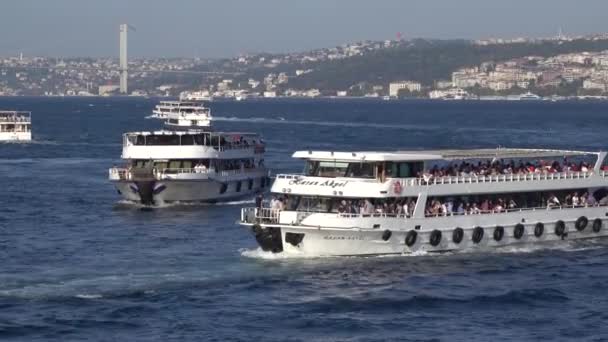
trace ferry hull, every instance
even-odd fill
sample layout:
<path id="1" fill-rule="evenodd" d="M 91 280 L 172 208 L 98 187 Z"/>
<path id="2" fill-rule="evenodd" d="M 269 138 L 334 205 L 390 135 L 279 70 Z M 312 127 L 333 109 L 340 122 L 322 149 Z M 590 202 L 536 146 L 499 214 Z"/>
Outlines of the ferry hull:
<path id="1" fill-rule="evenodd" d="M 608 233 L 608 220 L 606 207 L 600 208 L 584 208 L 567 210 L 567 213 L 545 210 L 537 215 L 525 217 L 522 222 L 521 216 L 505 214 L 493 219 L 476 215 L 470 215 L 463 217 L 452 217 L 451 225 L 447 218 L 429 219 L 423 225 L 429 229 L 420 230 L 394 227 L 383 224 L 378 229 L 348 228 L 270 224 L 259 223 L 251 228 L 259 244 L 264 250 L 302 256 L 339 256 L 405 254 L 424 252 L 441 252 L 457 250 L 477 250 L 481 251 L 510 246 L 531 246 L 548 242 L 607 237 Z M 456 244 L 453 238 L 454 230 L 458 227 L 462 227 L 463 233 L 462 240 Z M 436 245 L 431 245 L 431 236 L 435 230 L 441 231 L 441 237 Z M 587 225 L 581 230 L 577 229 L 577 221 L 581 217 L 587 218 Z M 406 244 L 407 236 L 410 231 L 415 231 L 416 238 L 411 245 Z M 480 240 L 476 243 L 473 238 L 477 227 L 484 231 Z M 523 234 L 518 238 L 514 237 L 517 224 L 523 225 Z M 559 220 L 564 222 L 563 233 L 556 231 L 556 224 Z M 280 230 L 280 241 L 273 240 L 269 233 L 272 229 L 275 236 Z M 497 226 L 502 227 L 503 232 L 498 241 L 495 231 Z M 598 230 L 594 225 L 596 219 L 601 220 L 601 226 Z M 543 224 L 542 233 L 538 235 L 538 222 Z M 405 226 L 403 219 L 385 219 L 401 222 Z M 353 225 L 353 221 L 344 223 Z M 261 240 L 267 243 L 262 246 Z"/>
<path id="2" fill-rule="evenodd" d="M 31 141 L 31 132 L 0 132 L 0 141 Z"/>
<path id="3" fill-rule="evenodd" d="M 165 203 L 186 202 L 210 202 L 227 201 L 253 195 L 264 190 L 261 186 L 261 180 L 260 178 L 254 179 L 250 189 L 248 179 L 241 180 L 240 189 L 238 185 L 239 181 L 231 181 L 223 183 L 211 180 L 182 181 L 178 180 L 146 181 L 114 181 L 115 186 L 120 195 L 126 200 L 147 205 L 161 205 Z"/>

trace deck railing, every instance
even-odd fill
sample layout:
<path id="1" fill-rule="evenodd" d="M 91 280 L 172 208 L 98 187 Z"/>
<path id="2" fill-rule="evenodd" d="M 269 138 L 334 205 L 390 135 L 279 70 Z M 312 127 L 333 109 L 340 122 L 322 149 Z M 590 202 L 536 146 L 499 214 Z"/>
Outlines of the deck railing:
<path id="1" fill-rule="evenodd" d="M 152 169 L 152 174 L 155 178 L 160 179 L 169 175 L 196 174 L 204 175 L 227 176 L 252 173 L 262 173 L 266 170 L 262 168 L 249 168 L 230 170 L 226 170 L 217 172 L 213 169 L 189 168 L 165 168 L 163 169 Z M 132 180 L 132 175 L 130 170 L 126 168 L 118 168 L 114 167 L 109 169 L 109 177 L 113 180 Z"/>
<path id="2" fill-rule="evenodd" d="M 572 209 L 603 207 L 608 207 L 608 203 L 595 203 L 597 204 L 580 206 L 568 205 L 545 207 L 516 208 L 497 211 L 488 211 L 476 213 L 457 213 L 433 215 L 425 215 L 426 218 L 441 217 L 466 216 L 475 215 L 502 214 L 518 212 L 545 211 Z M 248 207 L 241 210 L 241 222 L 248 223 L 278 223 L 281 210 L 268 208 L 260 208 Z M 370 214 L 354 213 L 340 213 L 317 211 L 297 210 L 297 214 L 306 214 L 299 217 L 298 221 L 312 214 L 326 214 L 335 215 L 340 218 L 391 218 L 410 219 L 410 215 L 386 213 L 374 213 Z M 295 210 L 286 210 L 293 213 Z"/>
<path id="3" fill-rule="evenodd" d="M 492 175 L 484 176 L 459 176 L 427 177 L 406 179 L 406 185 L 413 186 L 426 186 L 435 185 L 458 184 L 494 183 L 501 182 L 539 181 L 550 180 L 587 179 L 594 174 L 592 170 L 587 172 L 563 172 L 547 173 L 515 174 Z M 603 178 L 607 176 L 602 173 Z"/>
<path id="4" fill-rule="evenodd" d="M 591 177 L 594 173 L 594 171 L 581 172 L 573 172 L 518 174 L 510 174 L 479 176 L 475 175 L 463 176 L 450 176 L 436 177 L 432 176 L 417 178 L 388 178 L 394 181 L 400 181 L 403 186 L 424 186 L 439 185 L 462 184 L 492 183 L 505 182 L 539 181 L 552 180 L 567 180 L 586 179 Z M 277 174 L 276 179 L 296 179 L 306 176 L 294 174 Z M 604 178 L 608 178 L 608 171 L 600 171 L 599 175 Z M 362 179 L 357 179 L 368 182 L 378 180 Z"/>
<path id="5" fill-rule="evenodd" d="M 442 217 L 459 216 L 476 215 L 499 214 L 511 213 L 515 212 L 538 211 L 546 211 L 557 210 L 583 208 L 604 207 L 608 206 L 608 203 L 594 203 L 596 204 L 576 205 L 557 205 L 542 207 L 515 208 L 497 210 L 491 210 L 481 211 L 470 213 L 460 213 L 456 212 L 441 214 L 425 214 L 425 217 Z"/>
<path id="6" fill-rule="evenodd" d="M 263 208 L 248 207 L 246 208 L 242 208 L 241 213 L 241 222 L 250 223 L 278 223 L 280 210 L 279 209 Z"/>

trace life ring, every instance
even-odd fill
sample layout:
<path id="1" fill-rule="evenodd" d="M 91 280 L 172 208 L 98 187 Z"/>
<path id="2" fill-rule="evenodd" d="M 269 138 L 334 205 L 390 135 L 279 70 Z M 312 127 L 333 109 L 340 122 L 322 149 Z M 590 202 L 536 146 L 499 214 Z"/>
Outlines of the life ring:
<path id="1" fill-rule="evenodd" d="M 513 237 L 518 240 L 522 238 L 525 230 L 524 224 L 519 223 L 517 224 L 516 224 L 513 230 Z"/>
<path id="2" fill-rule="evenodd" d="M 401 194 L 402 190 L 402 186 L 400 181 L 396 181 L 393 185 L 393 192 L 396 194 Z"/>
<path id="3" fill-rule="evenodd" d="M 392 232 L 388 229 L 384 231 L 382 235 L 382 240 L 387 241 L 389 240 L 392 235 Z"/>
<path id="4" fill-rule="evenodd" d="M 602 220 L 600 218 L 596 218 L 593 222 L 592 228 L 593 232 L 598 233 L 599 233 L 602 228 L 602 224 L 603 224 Z"/>
<path id="5" fill-rule="evenodd" d="M 575 223 L 575 228 L 579 231 L 583 231 L 586 227 L 588 224 L 588 219 L 584 216 L 582 216 L 578 218 Z"/>
<path id="6" fill-rule="evenodd" d="M 411 230 L 406 234 L 405 243 L 408 247 L 409 247 L 413 246 L 416 242 L 417 237 L 417 233 L 415 230 Z"/>
<path id="7" fill-rule="evenodd" d="M 535 225 L 534 232 L 535 237 L 539 238 L 543 235 L 544 231 L 544 224 L 540 222 L 539 222 Z"/>
<path id="8" fill-rule="evenodd" d="M 472 241 L 477 244 L 478 243 L 482 240 L 484 235 L 484 231 L 483 228 L 478 226 L 479 227 L 474 228 L 472 237 Z"/>
<path id="9" fill-rule="evenodd" d="M 434 229 L 430 235 L 429 241 L 432 246 L 434 247 L 438 245 L 441 241 L 442 236 L 442 232 L 441 231 L 436 229 L 435 231 Z"/>
<path id="10" fill-rule="evenodd" d="M 462 228 L 458 227 L 454 229 L 452 236 L 452 240 L 455 244 L 459 244 L 463 239 L 464 235 L 464 231 Z"/>
<path id="11" fill-rule="evenodd" d="M 561 237 L 564 235 L 565 231 L 565 225 L 564 221 L 560 220 L 556 222 L 555 227 L 555 234 L 560 237 Z"/>
<path id="12" fill-rule="evenodd" d="M 494 240 L 498 242 L 501 241 L 504 235 L 504 227 L 500 226 L 497 226 L 494 230 L 493 236 Z"/>

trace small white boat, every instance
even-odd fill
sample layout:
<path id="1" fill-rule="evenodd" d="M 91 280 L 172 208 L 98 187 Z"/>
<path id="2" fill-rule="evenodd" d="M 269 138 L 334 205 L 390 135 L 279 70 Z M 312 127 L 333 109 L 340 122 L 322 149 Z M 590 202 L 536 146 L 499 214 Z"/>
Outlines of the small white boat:
<path id="1" fill-rule="evenodd" d="M 31 112 L 19 111 L 0 111 L 0 141 L 31 141 Z"/>

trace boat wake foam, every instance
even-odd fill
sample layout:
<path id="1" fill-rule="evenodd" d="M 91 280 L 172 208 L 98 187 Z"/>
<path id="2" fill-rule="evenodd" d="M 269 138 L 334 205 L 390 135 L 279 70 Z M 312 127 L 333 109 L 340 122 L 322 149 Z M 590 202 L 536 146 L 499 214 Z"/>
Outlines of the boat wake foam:
<path id="1" fill-rule="evenodd" d="M 301 254 L 271 253 L 273 252 L 264 251 L 260 248 L 252 249 L 239 249 L 241 256 L 254 259 L 271 260 L 303 259 L 324 258 L 392 258 L 415 257 L 426 257 L 430 256 L 439 257 L 454 255 L 481 254 L 514 254 L 535 253 L 545 251 L 579 252 L 600 249 L 608 247 L 605 241 L 595 240 L 581 240 L 538 244 L 534 244 L 483 249 L 475 248 L 442 252 L 430 252 L 422 250 L 415 251 L 411 253 L 396 254 L 378 255 L 372 256 L 368 255 L 356 256 L 325 256 Z"/>

